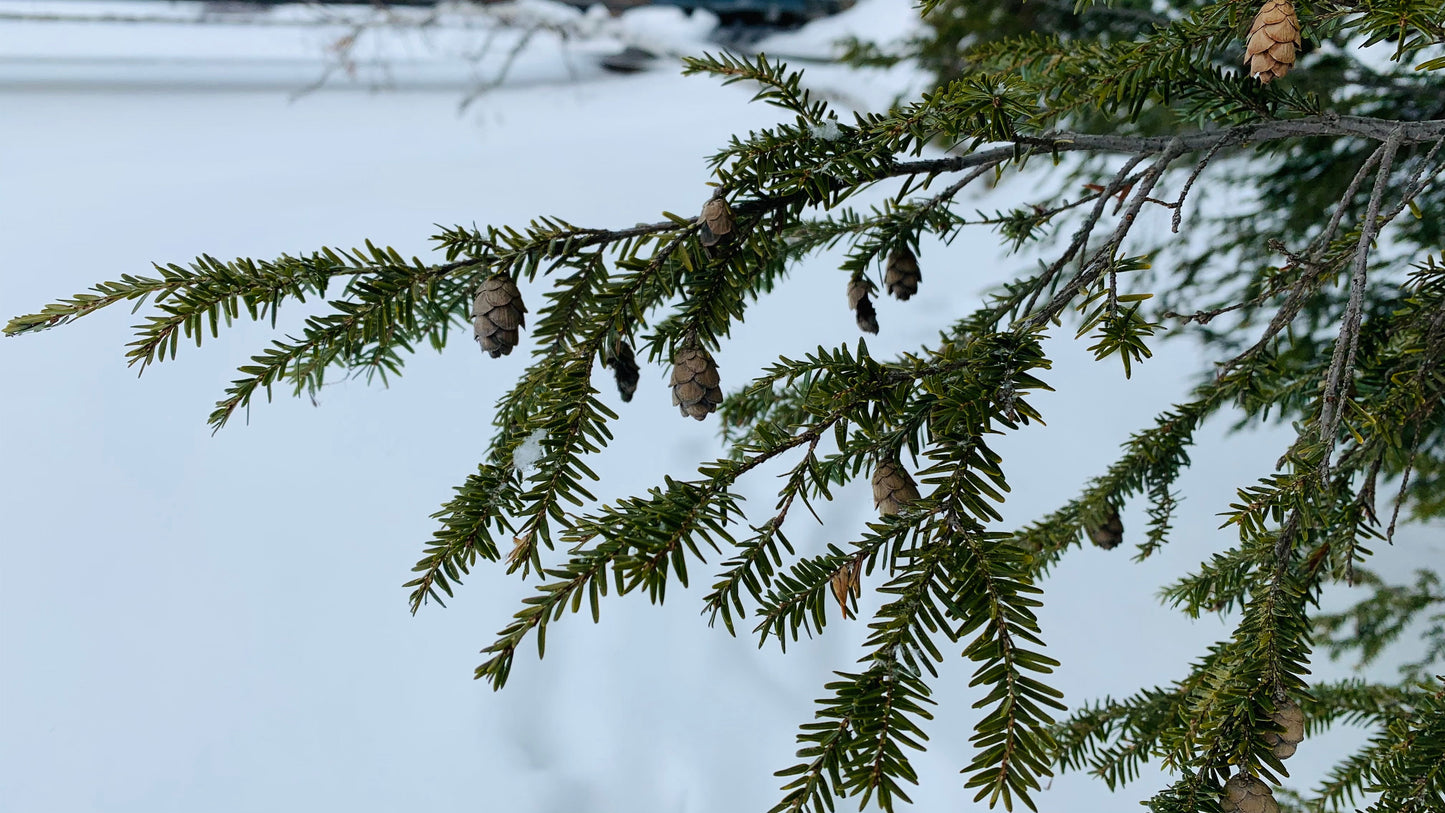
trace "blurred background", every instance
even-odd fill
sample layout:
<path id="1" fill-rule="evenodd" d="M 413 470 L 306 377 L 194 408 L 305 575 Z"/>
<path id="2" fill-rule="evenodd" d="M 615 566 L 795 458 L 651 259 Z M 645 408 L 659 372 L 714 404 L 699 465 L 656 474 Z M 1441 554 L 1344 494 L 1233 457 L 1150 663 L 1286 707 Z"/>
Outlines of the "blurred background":
<path id="1" fill-rule="evenodd" d="M 269 325 L 239 324 L 138 379 L 122 358 L 132 316 L 116 308 L 61 330 L 0 343 L 0 810 L 32 812 L 289 810 L 728 813 L 769 809 L 824 681 L 859 658 L 864 625 L 834 619 L 825 638 L 778 648 L 710 627 L 698 611 L 717 557 L 660 608 L 635 595 L 605 602 L 600 624 L 570 616 L 551 628 L 545 662 L 523 653 L 504 692 L 471 680 L 479 654 L 534 587 L 478 568 L 450 604 L 409 615 L 402 586 L 434 527 L 430 516 L 483 457 L 494 404 L 528 360 L 528 338 L 510 358 L 486 359 L 465 335 L 440 354 L 422 350 L 392 387 L 338 381 L 312 401 L 279 397 L 212 437 L 204 418 L 238 367 L 275 335 Z M 607 228 L 697 209 L 710 194 L 706 159 L 733 134 L 772 125 L 784 114 L 750 101 L 752 89 L 679 74 L 679 56 L 714 51 L 764 52 L 806 69 L 805 84 L 844 116 L 885 107 L 928 86 L 918 68 L 859 69 L 833 63 L 845 38 L 897 43 L 915 31 L 917 11 L 904 0 L 740 0 L 577 7 L 538 0 L 484 5 L 364 6 L 2 0 L 0 29 L 0 309 L 7 318 L 113 278 L 201 255 L 267 257 L 371 241 L 426 258 L 436 225 L 523 224 L 540 214 Z M 1271 471 L 1289 428 L 1237 435 L 1220 419 L 1200 439 L 1172 546 L 1138 566 L 1126 549 L 1076 551 L 1050 576 L 1040 620 L 1070 705 L 1174 680 L 1208 643 L 1228 634 L 1231 618 L 1190 621 L 1159 606 L 1157 589 L 1231 541 L 1216 519 L 1238 488 Z M 1013 488 L 1002 525 L 1012 528 L 1063 503 L 1112 460 L 1118 444 L 1185 393 L 1207 366 L 1195 346 L 1169 341 L 1127 381 L 1115 363 L 1095 364 L 1065 329 L 1040 407 L 1047 422 L 998 441 Z M 726 386 L 739 386 L 773 359 L 858 340 L 835 255 L 807 260 L 717 354 Z M 636 493 L 722 453 L 715 422 L 682 421 L 669 401 L 664 368 L 645 368 L 636 400 L 623 406 L 605 385 L 617 439 L 593 464 L 602 500 Z M 912 302 L 880 301 L 875 356 L 914 350 L 1033 257 L 1002 255 L 993 234 L 979 231 L 920 252 L 925 287 Z M 917 810 L 973 809 L 957 771 L 969 761 L 970 669 L 958 659 L 943 666 L 930 750 L 918 757 Z M 1076 813 L 1129 809 L 1166 782 L 1148 773 L 1117 795 L 1084 776 L 1056 777 L 1040 809 Z M 872 511 L 865 485 L 817 508 L 825 526 L 797 519 L 789 534 L 804 553 L 849 540 Z M 1306 784 L 1361 733 L 1346 729 L 1308 741 L 1289 767 Z M 1037 179 L 1015 178 L 966 201 L 990 212 L 1037 195 Z M 759 471 L 744 492 L 761 517 L 773 506 L 771 471 Z M 1415 553 L 1445 554 L 1438 533 L 1403 530 Z M 1402 579 L 1410 566 L 1382 551 L 1378 572 Z M 285 312 L 276 332 L 302 324 L 305 307 Z M 1321 662 L 1317 674 L 1348 675 L 1351 665 Z M 1143 527 L 1142 508 L 1129 507 L 1125 529 Z"/>

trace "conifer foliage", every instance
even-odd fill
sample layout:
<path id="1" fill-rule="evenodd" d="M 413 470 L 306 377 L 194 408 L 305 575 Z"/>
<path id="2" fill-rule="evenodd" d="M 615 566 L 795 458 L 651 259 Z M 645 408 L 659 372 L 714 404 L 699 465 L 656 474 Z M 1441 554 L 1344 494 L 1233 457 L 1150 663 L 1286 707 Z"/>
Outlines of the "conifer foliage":
<path id="1" fill-rule="evenodd" d="M 846 115 L 810 95 L 801 74 L 763 56 L 690 59 L 687 71 L 749 86 L 792 121 L 732 138 L 712 159 L 707 199 L 671 203 L 681 214 L 619 230 L 540 218 L 523 227 L 449 228 L 435 236 L 442 260 L 407 259 L 378 246 L 225 263 L 210 256 L 105 283 L 8 323 L 12 336 L 64 324 L 114 304 L 151 305 L 127 354 L 142 370 L 239 318 L 270 319 L 288 302 L 323 298 L 330 309 L 252 357 L 209 417 L 218 430 L 262 391 L 314 392 L 329 374 L 396 376 L 417 346 L 442 347 L 468 324 L 492 357 L 529 344 L 533 359 L 499 404 L 489 454 L 444 505 L 409 587 L 412 609 L 444 601 L 481 559 L 541 583 L 485 652 L 476 676 L 502 688 L 521 645 L 544 646 L 548 625 L 584 608 L 596 618 L 608 593 L 644 592 L 656 603 L 716 558 L 705 613 L 779 647 L 855 613 L 863 591 L 881 595 L 860 663 L 824 687 L 774 811 L 829 811 L 844 797 L 894 810 L 916 778 L 909 756 L 925 747 L 938 663 L 961 656 L 972 665 L 980 712 L 962 781 L 989 805 L 1032 807 L 1053 772 L 1086 770 L 1115 788 L 1153 761 L 1178 776 L 1147 803 L 1156 813 L 1299 810 L 1445 811 L 1445 592 L 1429 567 L 1413 585 L 1389 585 L 1369 570 L 1370 546 L 1393 536 L 1397 522 L 1445 515 L 1445 154 L 1445 8 L 1438 1 L 936 0 L 924 4 L 925 33 L 902 52 L 856 42 L 851 56 L 864 64 L 920 58 L 940 75 L 936 90 L 886 111 Z M 1163 601 L 1192 617 L 1222 612 L 1236 626 L 1170 683 L 1121 698 L 1065 705 L 1034 609 L 1045 599 L 1039 580 L 1085 542 L 1146 558 L 1170 543 L 1177 482 L 1201 423 L 1222 412 L 1246 423 L 1284 418 L 1298 429 L 1274 471 L 1255 472 L 1226 511 L 1223 550 L 1169 586 Z M 1041 420 L 1029 397 L 1047 385 L 1043 338 L 1069 329 L 1127 374 L 1167 335 L 1200 337 L 1217 365 L 1188 398 L 1139 430 L 1075 499 L 1023 528 L 999 527 L 1009 480 L 990 439 Z M 862 341 L 722 377 L 711 354 L 800 259 L 821 248 L 844 247 L 838 285 L 862 332 L 880 331 L 872 296 L 926 297 L 927 245 L 970 226 L 995 230 L 1004 244 L 1043 256 L 915 354 L 879 359 Z M 671 397 L 683 416 L 721 423 L 732 453 L 633 497 L 602 505 L 587 491 L 588 457 L 609 444 L 615 415 L 597 396 L 607 368 L 630 401 L 642 366 L 671 370 Z M 799 551 L 784 533 L 790 513 L 857 479 L 871 484 L 879 515 L 846 544 Z M 1285 760 L 1335 722 L 1372 724 L 1378 734 L 1315 788 L 1288 788 Z M 1310 682 L 1311 658 L 1355 654 L 1367 663 L 1392 644 L 1414 647 L 1398 681 Z M 1008 173 L 1031 173 L 1041 192 L 1029 205 L 990 213 L 965 211 L 959 193 Z M 771 516 L 744 514 L 734 485 L 771 460 L 788 466 Z M 1334 583 L 1357 586 L 1365 597 L 1346 613 L 1321 614 L 1315 600 Z M 1175 233 L 1163 239 L 1134 232 L 1145 209 L 1167 211 Z M 861 210 L 853 196 L 881 184 L 895 192 L 886 205 Z M 1196 206 L 1197 190 L 1229 187 L 1229 207 Z M 1148 526 L 1124 530 L 1121 506 L 1145 505 Z M 514 454 L 524 443 L 541 455 L 520 473 Z"/>

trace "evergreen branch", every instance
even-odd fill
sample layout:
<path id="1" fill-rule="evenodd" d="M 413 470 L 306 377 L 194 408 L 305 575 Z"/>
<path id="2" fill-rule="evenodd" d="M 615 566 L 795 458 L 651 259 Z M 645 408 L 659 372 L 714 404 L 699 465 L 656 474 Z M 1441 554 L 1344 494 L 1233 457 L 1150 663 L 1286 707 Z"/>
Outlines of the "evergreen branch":
<path id="1" fill-rule="evenodd" d="M 127 276 L 9 322 L 7 334 L 64 324 L 123 301 L 153 305 L 127 355 L 143 368 L 243 313 L 274 322 L 282 301 L 324 298 L 333 278 L 350 280 L 325 312 L 252 358 L 211 417 L 216 426 L 279 382 L 314 392 L 333 369 L 386 379 L 423 340 L 441 349 L 487 272 L 550 287 L 531 327 L 536 343 L 527 371 L 498 405 L 486 459 L 435 516 L 440 522 L 409 582 L 411 609 L 448 597 L 479 559 L 498 560 L 512 536 L 509 571 L 537 569 L 542 582 L 487 648 L 476 674 L 500 689 L 529 636 L 543 653 L 548 625 L 588 603 L 595 622 L 609 587 L 659 602 L 711 548 L 726 560 L 703 607 L 729 628 L 754 605 L 760 644 L 822 631 L 835 600 L 847 620 L 874 569 L 886 572 L 858 673 L 839 672 L 800 738 L 777 811 L 826 811 L 845 795 L 892 810 L 916 775 L 909 751 L 923 749 L 940 641 L 963 642 L 981 700 L 964 782 L 993 804 L 1026 804 L 1052 769 L 1090 771 L 1112 787 L 1134 779 L 1150 758 L 1182 776 L 1148 803 L 1158 813 L 1208 813 L 1249 807 L 1220 793 L 1262 795 L 1285 772 L 1277 742 L 1286 700 L 1298 703 L 1312 735 L 1345 721 L 1382 728 L 1365 748 L 1335 767 L 1313 799 L 1279 792 L 1286 807 L 1315 813 L 1377 795 L 1373 810 L 1438 813 L 1445 794 L 1445 693 L 1423 676 L 1445 653 L 1445 615 L 1437 578 L 1393 589 L 1362 568 L 1380 531 L 1376 487 L 1399 483 L 1394 507 L 1425 518 L 1445 512 L 1445 274 L 1431 257 L 1402 280 L 1408 251 L 1439 244 L 1445 99 L 1427 74 L 1360 66 L 1352 46 L 1393 36 L 1398 60 L 1443 40 L 1439 3 L 1425 0 L 1322 1 L 1303 15 L 1309 46 L 1286 82 L 1240 80 L 1236 47 L 1258 3 L 1245 0 L 1071 13 L 1068 0 L 929 3 L 941 11 L 928 24 L 966 30 L 943 57 L 962 75 L 915 102 L 840 122 L 788 67 L 763 57 L 705 56 L 687 68 L 758 85 L 757 98 L 793 112 L 795 120 L 733 138 L 711 158 L 716 192 L 699 217 L 669 214 L 625 229 L 587 228 L 545 217 L 518 228 L 446 229 L 436 239 L 446 261 L 431 266 L 376 247 L 265 262 L 200 260 L 152 278 Z M 848 346 L 781 360 L 722 403 L 729 455 L 640 495 L 602 504 L 583 486 L 616 418 L 592 389 L 592 369 L 640 346 L 655 360 L 722 341 L 808 251 L 837 248 L 855 309 L 885 255 L 953 239 L 964 225 L 992 225 L 1015 250 L 1069 221 L 1058 252 L 946 327 L 932 346 L 885 363 Z M 1225 516 L 1239 542 L 1173 581 L 1162 597 L 1189 615 L 1241 608 L 1239 624 L 1173 684 L 1085 707 L 1056 725 L 1061 693 L 1043 681 L 1056 664 L 1042 653 L 1037 580 L 1085 536 L 1106 549 L 1121 543 L 1123 502 L 1143 493 L 1151 507 L 1136 561 L 1168 544 L 1177 484 L 1202 421 L 1232 402 L 1247 421 L 1291 420 L 1299 434 L 1269 474 L 1241 490 Z M 1117 279 L 1160 256 L 1154 289 L 1185 303 L 1183 323 L 1225 351 L 1219 374 L 1126 443 L 1117 460 L 1063 508 L 1010 535 L 993 531 L 1008 487 L 1001 456 L 983 439 L 1042 419 L 1026 395 L 1045 386 L 1042 333 L 1072 309 L 1097 358 L 1118 354 L 1126 369 L 1150 355 L 1157 315 Z M 795 501 L 824 497 L 871 471 L 880 514 L 852 543 L 799 558 L 782 530 Z M 981 179 L 1065 159 L 1064 178 L 1089 180 L 1090 194 L 964 218 L 959 195 Z M 1170 210 L 1176 232 L 1191 191 L 1207 169 L 1233 183 L 1232 211 L 1150 254 L 1125 247 L 1148 203 Z M 1367 661 L 1424 620 L 1399 686 L 1351 681 L 1306 686 L 1312 630 L 1336 653 L 1357 649 Z M 795 451 L 771 518 L 741 538 L 740 477 Z M 1365 600 L 1339 614 L 1311 613 L 1327 578 L 1365 587 Z M 860 193 L 885 181 L 889 200 L 864 215 L 848 207 Z M 922 457 L 925 497 L 901 470 Z M 540 548 L 560 541 L 563 560 L 544 564 Z M 1157 192 L 1168 173 L 1183 184 L 1174 195 Z"/>
<path id="2" fill-rule="evenodd" d="M 882 607 L 869 625 L 871 633 L 864 645 L 873 650 L 860 661 L 870 664 L 867 676 L 853 678 L 859 694 L 866 696 L 870 683 L 876 684 L 877 698 L 861 705 L 866 714 L 855 715 L 854 728 L 859 742 L 844 770 L 845 792 L 860 797 L 860 809 L 876 793 L 879 806 L 892 811 L 894 797 L 909 801 L 898 785 L 899 779 L 915 784 L 918 780 L 901 747 L 922 751 L 926 735 L 912 718 L 932 719 L 932 714 L 920 704 L 931 703 L 929 690 L 919 674 L 922 667 L 937 677 L 932 663 L 943 659 L 931 636 L 940 630 L 953 641 L 950 622 L 939 609 L 954 590 L 949 569 L 953 546 L 943 537 L 905 556 L 899 575 L 878 591 L 897 597 Z"/>
<path id="3" fill-rule="evenodd" d="M 836 673 L 842 680 L 827 685 L 833 696 L 817 701 L 824 709 L 817 716 L 846 720 L 846 740 L 837 727 L 824 724 L 804 724 L 799 731 L 800 757 L 810 760 L 779 772 L 778 776 L 797 776 L 783 788 L 789 792 L 773 811 L 798 810 L 810 802 L 815 813 L 833 809 L 831 796 L 859 795 L 861 807 L 876 795 L 879 807 L 892 811 L 894 798 L 910 801 L 898 781 L 918 782 L 902 748 L 921 750 L 927 737 L 912 718 L 931 719 L 929 691 L 919 674 L 920 666 L 935 674 L 933 663 L 943 657 L 929 636 L 940 629 L 952 639 L 948 620 L 941 615 L 937 604 L 952 592 L 948 574 L 953 545 L 941 537 L 908 555 L 900 573 L 879 591 L 898 596 L 879 610 L 866 645 L 872 651 L 859 661 L 870 665 L 863 674 Z M 812 582 L 810 607 L 820 631 L 828 579 L 851 562 L 871 561 L 888 536 L 880 535 L 849 555 L 831 546 L 829 555 L 800 565 L 779 581 L 795 578 Z M 780 622 L 774 634 L 785 642 Z"/>
<path id="4" fill-rule="evenodd" d="M 1089 761 L 1090 773 L 1102 778 L 1112 790 L 1138 778 L 1141 767 L 1154 755 L 1168 730 L 1178 725 L 1187 709 L 1189 695 L 1183 692 L 1154 689 L 1141 692 L 1130 699 L 1134 704 L 1116 723 L 1117 732 L 1114 744 L 1106 748 L 1098 748 Z"/>
<path id="5" fill-rule="evenodd" d="M 425 602 L 433 600 L 445 607 L 438 590 L 452 596 L 451 584 L 467 573 L 478 557 L 495 561 L 500 555 L 491 529 L 508 534 L 512 529 L 506 518 L 516 502 L 511 468 L 483 465 L 457 489 L 458 495 L 432 517 L 442 522 L 423 557 L 412 570 L 423 574 L 403 586 L 413 589 L 409 599 L 410 610 L 414 615 Z"/>
<path id="6" fill-rule="evenodd" d="M 1046 573 L 1088 529 L 1100 523 L 1108 505 L 1120 504 L 1128 497 L 1142 492 L 1151 481 L 1170 480 L 1177 471 L 1189 463 L 1188 448 L 1193 442 L 1194 433 L 1206 418 L 1228 402 L 1237 381 L 1225 379 L 1203 385 L 1195 391 L 1193 400 L 1160 414 L 1151 429 L 1133 435 L 1124 446 L 1124 454 L 1101 476 L 1093 479 L 1082 494 L 1059 509 L 1016 532 L 1012 543 L 1030 553 L 1030 572 L 1037 574 Z"/>
<path id="7" fill-rule="evenodd" d="M 1054 721 L 1042 707 L 1064 710 L 1060 692 L 1023 673 L 1050 673 L 1057 662 L 1023 646 L 1027 644 L 1042 646 L 1032 608 L 1040 603 L 1028 596 L 1042 592 L 1029 581 L 1022 551 L 1012 547 L 1006 534 L 969 533 L 957 527 L 960 560 L 955 574 L 960 586 L 953 603 L 964 623 L 955 633 L 961 639 L 978 632 L 964 650 L 964 656 L 979 664 L 969 686 L 987 685 L 993 688 L 975 707 L 993 706 L 976 726 L 970 742 L 979 753 L 962 772 L 970 775 L 964 787 L 980 787 L 974 801 L 988 797 L 991 806 L 1001 799 L 1009 810 L 1013 796 L 1030 809 L 1036 809 L 1028 792 L 1039 788 L 1038 776 L 1050 776 L 1049 757 L 1055 747 L 1048 728 Z"/>
<path id="8" fill-rule="evenodd" d="M 1305 808 L 1308 813 L 1322 813 L 1339 810 L 1343 805 L 1354 806 L 1357 798 L 1367 797 L 1370 780 L 1371 767 L 1386 757 L 1394 744 L 1379 737 L 1371 740 L 1367 745 L 1330 768 L 1325 777 L 1306 800 Z"/>
<path id="9" fill-rule="evenodd" d="M 704 54 L 700 57 L 686 57 L 683 61 L 683 75 L 706 73 L 722 77 L 724 85 L 747 81 L 756 83 L 761 87 L 753 98 L 794 112 L 803 120 L 815 124 L 822 124 L 827 108 L 822 102 L 814 102 L 809 91 L 802 86 L 802 72 L 785 73 L 774 67 L 763 54 L 758 54 L 755 64 L 725 52 L 717 55 Z"/>
<path id="10" fill-rule="evenodd" d="M 790 554 L 794 553 L 793 547 L 781 530 L 793 503 L 808 482 L 808 475 L 816 464 L 815 453 L 819 437 L 811 441 L 802 461 L 793 467 L 780 494 L 776 515 L 762 526 L 753 526 L 754 536 L 737 543 L 738 555 L 723 564 L 727 567 L 714 586 L 714 591 L 705 598 L 703 613 L 710 613 L 709 626 L 713 626 L 720 614 L 729 633 L 734 635 L 733 612 L 741 616 L 745 611 L 739 592 L 744 587 L 755 602 L 762 599 L 763 591 L 771 582 L 774 568 L 782 564 L 778 548 L 780 544 Z"/>
<path id="11" fill-rule="evenodd" d="M 352 298 L 330 301 L 334 313 L 308 318 L 301 338 L 277 343 L 238 370 L 247 376 L 233 381 L 207 421 L 218 432 L 239 408 L 247 406 L 261 387 L 270 395 L 272 385 L 281 380 L 291 380 L 296 394 L 318 391 L 324 382 L 325 371 L 334 364 L 380 372 L 397 371 L 400 363 L 393 349 L 398 346 L 411 350 L 411 344 L 445 326 L 453 316 L 458 295 L 438 287 L 439 278 L 457 269 L 449 267 L 427 267 L 420 264 L 377 267 L 347 286 Z M 176 322 L 158 322 L 151 337 L 132 350 L 133 358 L 148 359 L 173 331 Z M 419 318 L 418 313 L 434 297 L 443 304 L 429 316 Z"/>
<path id="12" fill-rule="evenodd" d="M 828 595 L 833 579 L 859 561 L 873 562 L 886 547 L 898 547 L 913 530 L 907 524 L 891 521 L 871 525 L 852 551 L 845 551 L 835 545 L 828 545 L 825 553 L 797 561 L 788 570 L 777 575 L 766 595 L 759 599 L 755 631 L 759 636 L 759 646 L 765 644 L 769 635 L 775 638 L 784 653 L 789 639 L 798 641 L 800 630 L 810 636 L 822 633 L 827 617 Z"/>
<path id="13" fill-rule="evenodd" d="M 323 295 L 332 277 L 362 275 L 373 270 L 355 255 L 324 249 L 308 258 L 283 257 L 269 263 L 242 259 L 226 263 L 204 255 L 193 261 L 188 269 L 174 264 L 154 266 L 160 278 L 123 275 L 119 282 L 102 282 L 88 292 L 48 305 L 38 313 L 15 317 L 4 327 L 6 335 L 18 335 L 66 324 L 120 302 L 135 301 L 137 310 L 152 298 L 165 316 L 150 318 L 148 324 L 136 326 L 138 338 L 126 355 L 131 365 L 140 363 L 143 370 L 150 362 L 162 360 L 167 346 L 173 357 L 181 336 L 199 341 L 207 326 L 214 337 L 222 320 L 228 325 L 244 308 L 252 320 L 270 319 L 274 322 L 281 301 L 290 297 L 303 302 L 308 295 Z"/>
<path id="14" fill-rule="evenodd" d="M 1383 758 L 1372 763 L 1370 772 L 1372 781 L 1367 790 L 1379 794 L 1377 801 L 1367 809 L 1367 813 L 1438 813 L 1445 810 L 1445 688 L 1423 694 L 1415 717 L 1393 721 L 1387 728 L 1387 734 L 1395 745 Z"/>
<path id="15" fill-rule="evenodd" d="M 484 652 L 492 656 L 477 669 L 476 677 L 485 677 L 498 689 L 508 677 L 516 648 L 530 631 L 537 630 L 540 654 L 548 621 L 560 618 L 570 600 L 574 613 L 580 605 L 582 589 L 587 589 L 596 616 L 599 581 L 610 568 L 620 595 L 646 585 L 653 601 L 661 603 L 670 571 L 686 585 L 684 546 L 695 556 L 701 558 L 693 536 L 712 544 L 713 534 L 733 544 L 725 527 L 731 515 L 742 515 L 728 490 L 739 477 L 777 456 L 814 440 L 833 423 L 827 420 L 813 431 L 804 432 L 757 452 L 744 461 L 723 459 L 698 469 L 706 480 L 696 482 L 667 480 L 665 489 L 654 488 L 648 500 L 622 500 L 617 507 L 604 507 L 601 512 L 567 521 L 564 537 L 576 545 L 569 561 L 564 567 L 541 570 L 549 579 L 537 587 L 540 594 L 527 598 L 514 620 Z M 579 547 L 595 538 L 603 540 L 588 550 Z M 548 508 L 553 517 L 561 517 L 561 511 Z"/>
<path id="16" fill-rule="evenodd" d="M 1415 621 L 1421 613 L 1436 607 L 1445 607 L 1445 593 L 1441 589 L 1441 579 L 1434 572 L 1422 569 L 1417 571 L 1414 586 L 1389 586 L 1372 574 L 1361 574 L 1360 583 L 1373 589 L 1372 594 L 1344 612 L 1316 615 L 1314 624 L 1332 658 L 1338 658 L 1350 650 L 1359 650 L 1359 666 L 1369 665 Z"/>
<path id="17" fill-rule="evenodd" d="M 1030 314 L 1022 322 L 1021 327 L 1028 329 L 1040 328 L 1055 318 L 1074 298 L 1079 291 L 1086 288 L 1110 267 L 1118 249 L 1132 227 L 1143 204 L 1148 201 L 1153 188 L 1173 160 L 1185 151 L 1179 142 L 1171 142 L 1137 184 L 1129 203 L 1115 230 L 1082 266 L 1079 271 L 1038 312 Z M 1133 165 L 1127 165 L 1116 177 L 1117 184 Z"/>
<path id="18" fill-rule="evenodd" d="M 801 728 L 810 742 L 798 751 L 798 757 L 811 761 L 774 773 L 779 777 L 794 777 L 784 784 L 785 797 L 768 813 L 795 813 L 810 805 L 813 813 L 831 813 L 834 809 L 833 796 L 842 796 L 842 763 L 847 754 L 855 748 L 857 737 L 854 727 L 856 704 L 852 702 L 852 681 L 826 683 L 825 690 L 837 692 L 833 697 L 815 701 L 823 708 L 814 714 L 821 722 L 803 724 Z M 856 677 L 843 673 L 834 673 L 843 678 Z"/>

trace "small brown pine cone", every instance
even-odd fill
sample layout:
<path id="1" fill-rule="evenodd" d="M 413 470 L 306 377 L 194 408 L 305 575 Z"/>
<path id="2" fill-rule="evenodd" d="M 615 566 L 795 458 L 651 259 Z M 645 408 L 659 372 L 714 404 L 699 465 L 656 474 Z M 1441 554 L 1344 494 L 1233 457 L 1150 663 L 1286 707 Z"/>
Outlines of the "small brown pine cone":
<path id="1" fill-rule="evenodd" d="M 1088 534 L 1092 542 L 1097 546 L 1106 550 L 1110 550 L 1116 547 L 1122 542 L 1124 528 L 1117 508 L 1111 506 L 1108 514 L 1100 525 L 1088 528 Z"/>
<path id="2" fill-rule="evenodd" d="M 1275 758 L 1286 759 L 1294 754 L 1298 745 L 1304 738 L 1304 719 L 1302 710 L 1292 701 L 1286 699 L 1277 703 L 1275 712 L 1271 716 L 1273 723 L 1281 727 L 1283 731 L 1267 731 L 1262 734 L 1262 738 L 1266 744 L 1270 746 Z"/>
<path id="3" fill-rule="evenodd" d="M 1297 52 L 1302 44 L 1299 23 L 1292 0 L 1265 0 L 1264 4 L 1252 22 L 1249 32 L 1244 59 L 1250 77 L 1257 76 L 1262 83 L 1267 83 L 1286 74 L 1294 64 Z"/>
<path id="4" fill-rule="evenodd" d="M 916 294 L 921 280 L 921 275 L 916 256 L 907 247 L 901 247 L 891 251 L 886 264 L 885 285 L 890 294 L 901 300 L 906 301 Z"/>
<path id="5" fill-rule="evenodd" d="M 640 374 L 634 351 L 630 344 L 625 341 L 619 341 L 612 355 L 608 360 L 607 364 L 613 371 L 620 396 L 624 402 L 631 402 L 638 385 Z"/>
<path id="6" fill-rule="evenodd" d="M 1228 780 L 1225 785 L 1221 806 L 1224 813 L 1279 813 L 1279 807 L 1273 797 L 1271 788 L 1263 782 L 1251 776 L 1240 774 Z"/>
<path id="7" fill-rule="evenodd" d="M 859 330 L 876 335 L 880 332 L 876 311 L 870 300 L 866 298 L 860 301 L 856 309 L 855 320 Z"/>
<path id="8" fill-rule="evenodd" d="M 847 291 L 847 297 L 850 309 L 855 311 L 855 318 L 859 329 L 869 333 L 875 334 L 879 333 L 876 311 L 872 304 L 870 294 L 873 286 L 867 281 L 860 278 L 854 278 L 849 284 Z"/>
<path id="9" fill-rule="evenodd" d="M 674 365 L 670 382 L 673 392 L 672 400 L 684 417 L 691 417 L 701 421 L 721 403 L 722 397 L 718 368 L 713 358 L 705 349 L 695 346 L 687 346 L 676 350 L 673 360 Z"/>
<path id="10" fill-rule="evenodd" d="M 520 328 L 524 326 L 526 309 L 517 286 L 509 275 L 502 273 L 489 278 L 483 282 L 475 298 L 473 307 L 474 327 L 474 337 L 480 344 L 484 352 L 488 352 L 494 358 L 510 353 L 518 343 Z"/>
<path id="11" fill-rule="evenodd" d="M 710 199 L 705 203 L 698 221 L 703 227 L 700 233 L 700 240 L 703 246 L 712 247 L 725 239 L 734 231 L 735 223 L 730 208 L 723 197 L 719 196 Z"/>
<path id="12" fill-rule="evenodd" d="M 901 508 L 918 499 L 920 495 L 915 483 L 906 470 L 895 459 L 885 459 L 878 462 L 872 478 L 872 486 L 876 509 L 884 516 L 897 514 Z"/>

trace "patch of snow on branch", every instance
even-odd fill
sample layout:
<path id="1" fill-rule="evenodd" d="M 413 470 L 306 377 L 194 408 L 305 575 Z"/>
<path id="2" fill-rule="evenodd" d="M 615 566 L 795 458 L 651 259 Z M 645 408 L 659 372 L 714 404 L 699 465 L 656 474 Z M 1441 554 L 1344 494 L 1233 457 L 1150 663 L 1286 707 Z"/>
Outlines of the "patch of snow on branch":
<path id="1" fill-rule="evenodd" d="M 524 475 L 530 470 L 535 469 L 544 454 L 542 443 L 546 436 L 545 430 L 538 429 L 531 432 L 513 452 L 513 465 L 516 470 Z"/>

